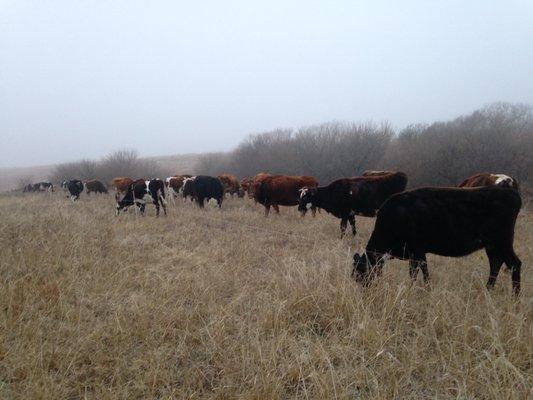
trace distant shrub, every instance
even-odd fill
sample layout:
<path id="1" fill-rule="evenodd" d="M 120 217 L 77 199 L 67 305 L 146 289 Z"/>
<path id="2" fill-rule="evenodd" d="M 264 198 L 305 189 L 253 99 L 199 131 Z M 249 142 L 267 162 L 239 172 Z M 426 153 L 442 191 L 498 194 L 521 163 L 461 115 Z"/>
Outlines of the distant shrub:
<path id="1" fill-rule="evenodd" d="M 154 160 L 141 159 L 136 151 L 132 150 L 118 150 L 98 161 L 86 160 L 60 164 L 55 167 L 50 177 L 53 182 L 61 182 L 65 180 L 76 179 L 86 180 L 93 179 L 97 179 L 107 184 L 115 177 L 122 176 L 128 176 L 134 178 L 153 178 L 162 176 L 162 171 Z"/>

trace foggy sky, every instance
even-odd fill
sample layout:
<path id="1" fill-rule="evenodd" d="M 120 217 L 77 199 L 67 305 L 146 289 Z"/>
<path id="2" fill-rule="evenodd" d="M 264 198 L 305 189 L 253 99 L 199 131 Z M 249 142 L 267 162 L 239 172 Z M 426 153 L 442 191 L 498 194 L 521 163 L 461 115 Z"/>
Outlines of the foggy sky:
<path id="1" fill-rule="evenodd" d="M 232 149 L 247 134 L 283 127 L 296 127 L 334 120 L 390 122 L 398 129 L 412 123 L 450 119 L 494 101 L 533 103 L 533 1 L 497 1 L 286 1 L 132 1 L 62 0 L 50 1 L 0 0 L 0 166 L 40 165 L 86 158 L 97 158 L 119 148 L 134 148 L 147 156 Z"/>

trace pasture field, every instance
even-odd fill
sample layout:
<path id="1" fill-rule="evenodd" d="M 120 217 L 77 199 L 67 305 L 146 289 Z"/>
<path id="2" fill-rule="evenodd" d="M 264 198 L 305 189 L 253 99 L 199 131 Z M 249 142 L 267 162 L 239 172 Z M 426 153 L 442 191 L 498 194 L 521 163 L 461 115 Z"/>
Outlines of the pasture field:
<path id="1" fill-rule="evenodd" d="M 264 218 L 262 208 L 247 199 L 227 199 L 220 211 L 209 205 L 205 211 L 182 201 L 169 206 L 169 217 L 155 218 L 154 206 L 148 206 L 145 218 L 130 212 L 115 218 L 113 196 L 83 196 L 78 203 L 69 202 L 62 193 L 0 197 L 0 262 L 1 284 L 0 399 L 429 399 L 520 399 L 533 398 L 533 274 L 533 212 L 522 210 L 517 224 L 515 250 L 523 262 L 523 292 L 517 300 L 511 293 L 510 274 L 502 269 L 493 293 L 485 290 L 489 264 L 483 251 L 461 259 L 428 256 L 431 285 L 409 283 L 407 262 L 389 261 L 381 279 L 367 289 L 351 280 L 351 258 L 367 241 L 375 220 L 358 217 L 358 236 L 339 239 L 339 220 L 323 212 L 315 217 L 300 218 L 295 209 L 282 208 L 281 215 Z"/>

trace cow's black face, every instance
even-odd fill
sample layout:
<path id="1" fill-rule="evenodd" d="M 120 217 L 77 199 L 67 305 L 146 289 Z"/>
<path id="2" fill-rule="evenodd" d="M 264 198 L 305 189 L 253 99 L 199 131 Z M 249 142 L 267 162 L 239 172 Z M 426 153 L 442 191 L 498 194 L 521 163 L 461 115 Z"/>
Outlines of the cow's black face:
<path id="1" fill-rule="evenodd" d="M 301 189 L 300 190 L 300 197 L 298 207 L 298 211 L 299 211 L 304 214 L 306 213 L 309 208 L 313 205 L 313 201 L 316 194 L 316 188 L 303 188 Z"/>

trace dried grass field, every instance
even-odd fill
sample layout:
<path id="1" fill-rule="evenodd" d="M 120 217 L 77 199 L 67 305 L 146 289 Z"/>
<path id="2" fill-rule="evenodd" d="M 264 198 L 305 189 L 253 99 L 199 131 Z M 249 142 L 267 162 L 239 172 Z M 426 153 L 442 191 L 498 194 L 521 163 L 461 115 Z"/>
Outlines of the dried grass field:
<path id="1" fill-rule="evenodd" d="M 0 262 L 1 284 L 0 399 L 334 399 L 420 399 L 433 398 L 520 399 L 533 398 L 533 275 L 533 213 L 522 210 L 517 224 L 515 248 L 523 263 L 523 292 L 517 300 L 511 293 L 510 275 L 502 269 L 494 291 L 487 293 L 488 262 L 483 251 L 461 259 L 428 256 L 432 285 L 409 284 L 407 262 L 389 261 L 382 278 L 369 288 L 363 288 L 351 279 L 351 256 L 367 242 L 374 220 L 358 218 L 358 236 L 339 239 L 339 221 L 326 213 L 301 219 L 295 209 L 282 208 L 281 215 L 264 218 L 262 209 L 250 200 L 228 199 L 220 212 L 211 206 L 202 211 L 188 202 L 169 207 L 169 216 L 156 219 L 154 207 L 148 206 L 145 218 L 131 212 L 115 218 L 113 196 L 93 196 L 72 204 L 62 193 L 0 197 Z"/>

